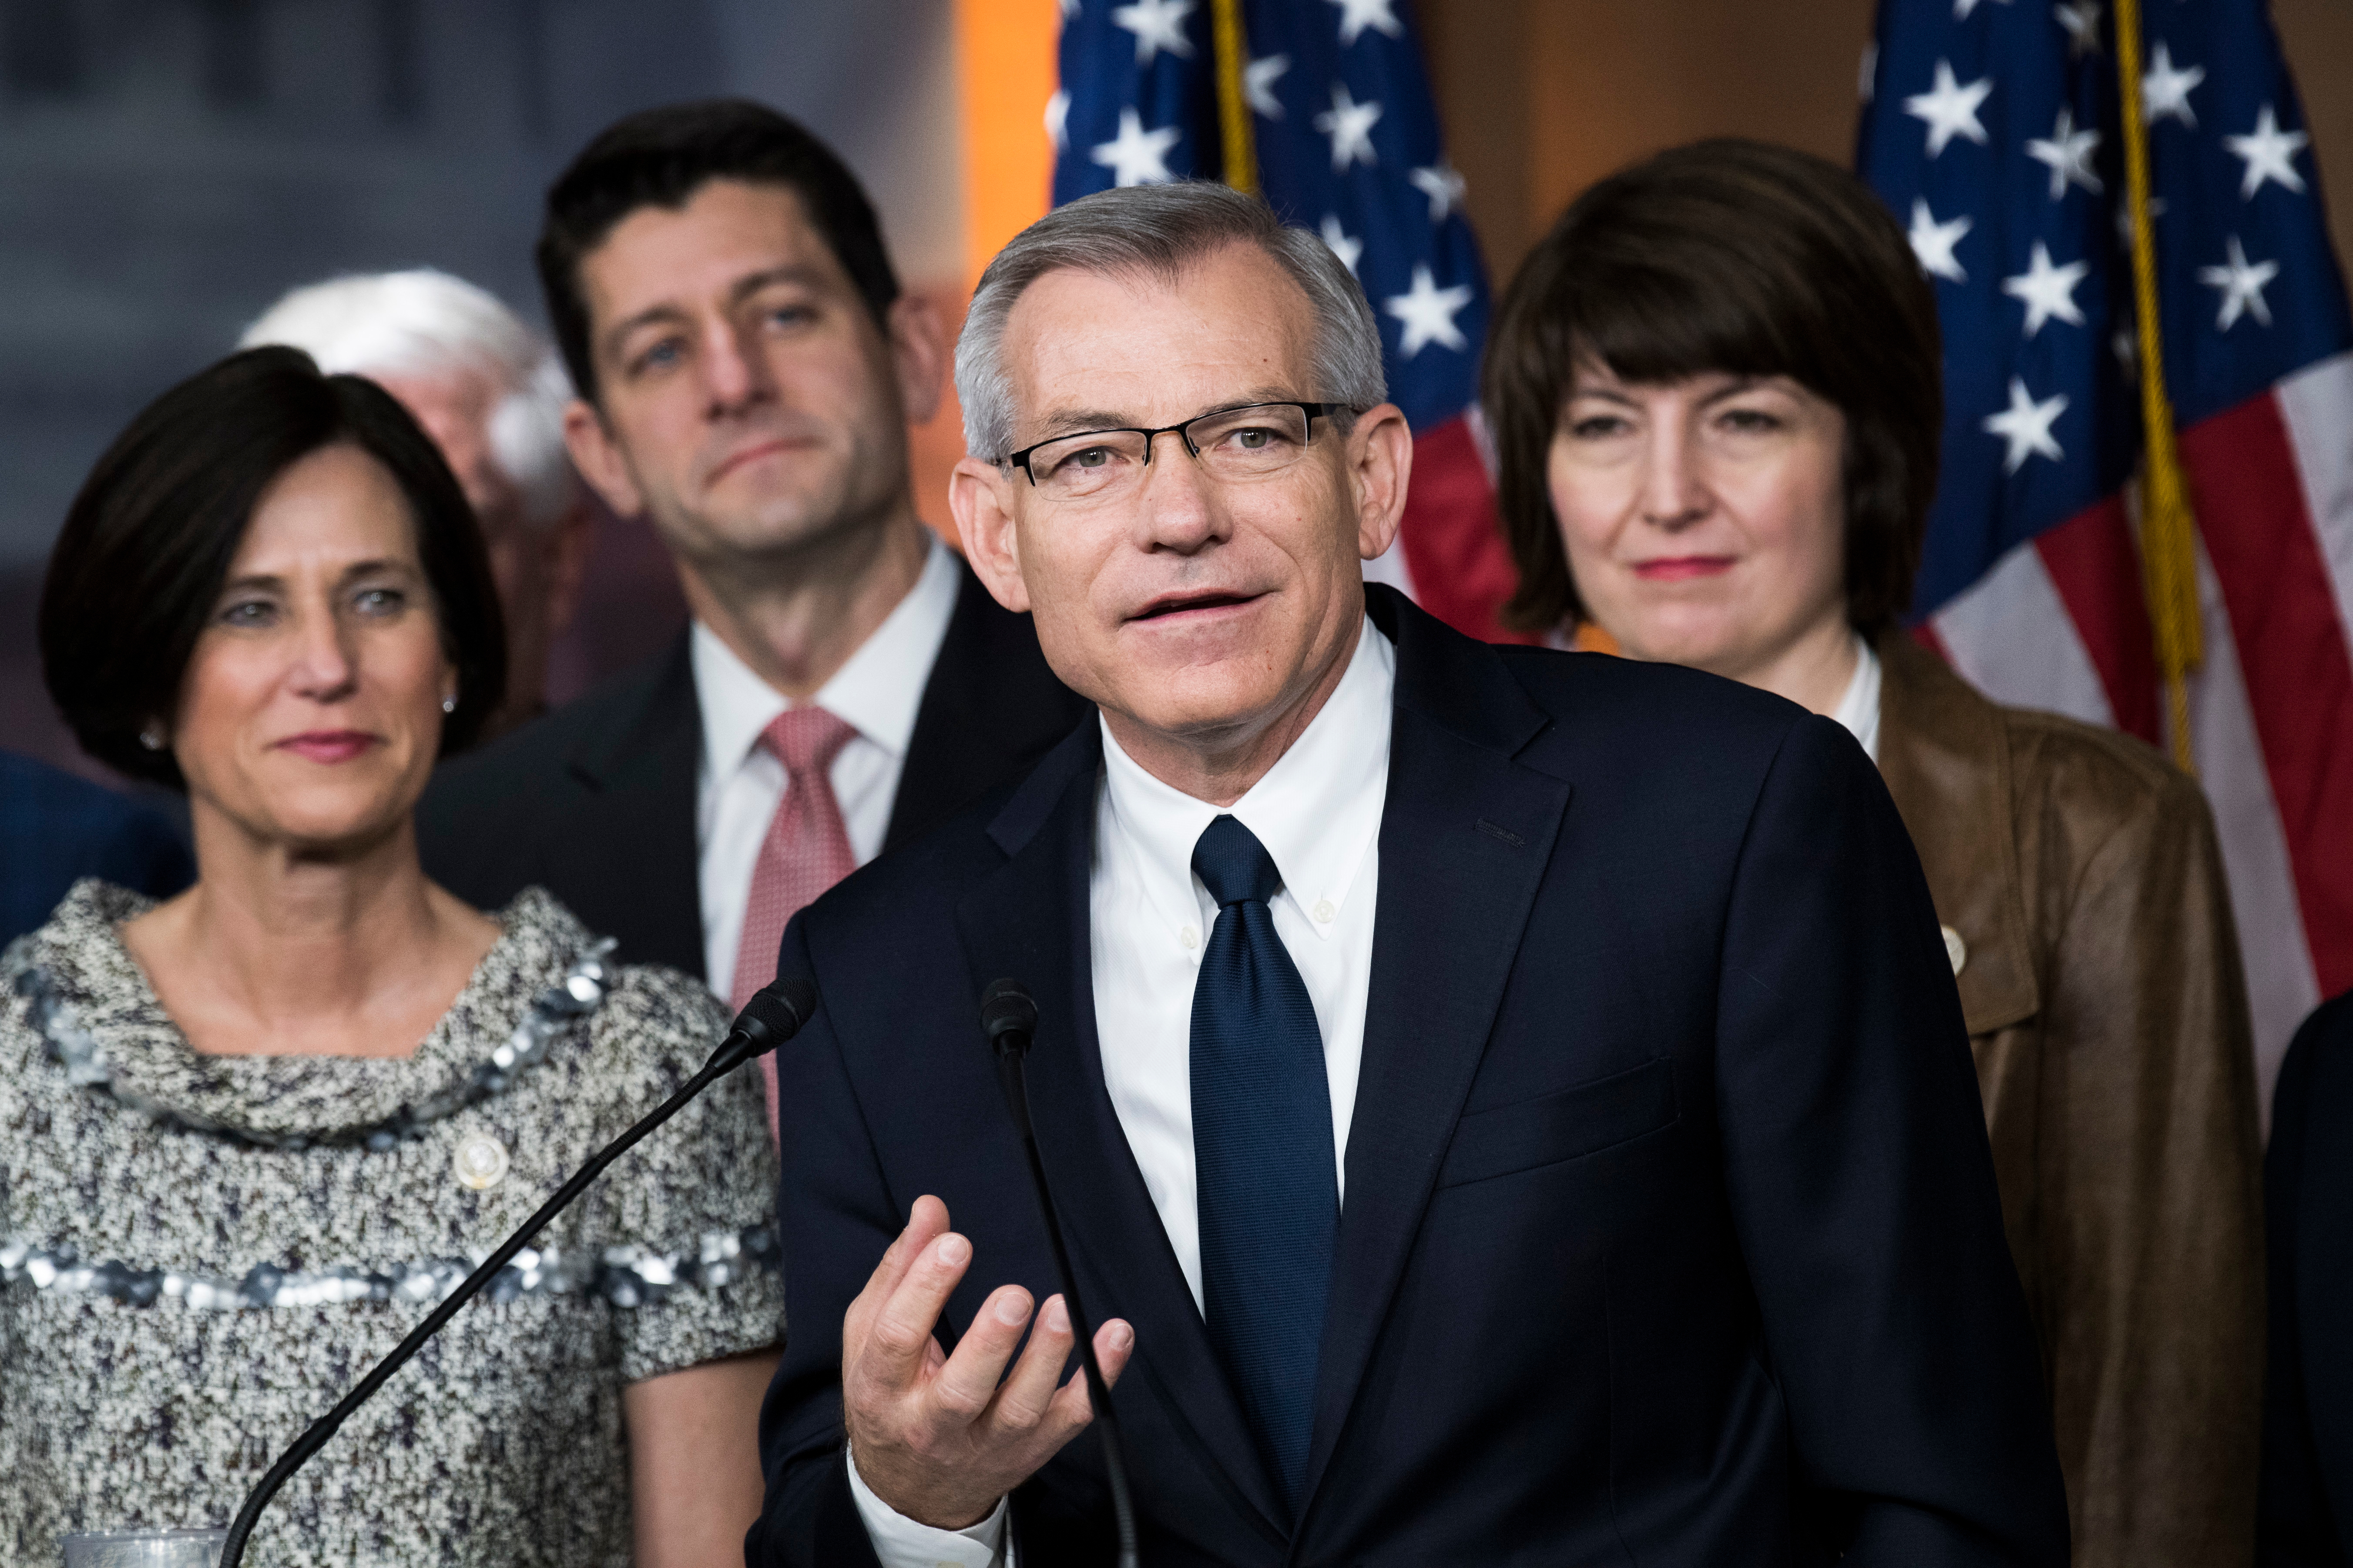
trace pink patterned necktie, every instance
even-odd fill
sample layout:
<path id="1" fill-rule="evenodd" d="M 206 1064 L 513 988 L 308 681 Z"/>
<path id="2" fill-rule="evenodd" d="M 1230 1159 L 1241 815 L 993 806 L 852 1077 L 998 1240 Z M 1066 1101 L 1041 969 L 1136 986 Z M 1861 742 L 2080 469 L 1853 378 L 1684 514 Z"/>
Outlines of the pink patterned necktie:
<path id="1" fill-rule="evenodd" d="M 833 759 L 857 731 L 843 720 L 812 705 L 783 711 L 762 731 L 758 742 L 782 762 L 788 782 L 761 846 L 750 886 L 731 992 L 732 1006 L 739 1012 L 754 994 L 775 979 L 781 937 L 792 916 L 856 868 L 856 859 L 828 774 Z M 778 1126 L 777 1068 L 773 1055 L 761 1058 L 772 1138 Z"/>

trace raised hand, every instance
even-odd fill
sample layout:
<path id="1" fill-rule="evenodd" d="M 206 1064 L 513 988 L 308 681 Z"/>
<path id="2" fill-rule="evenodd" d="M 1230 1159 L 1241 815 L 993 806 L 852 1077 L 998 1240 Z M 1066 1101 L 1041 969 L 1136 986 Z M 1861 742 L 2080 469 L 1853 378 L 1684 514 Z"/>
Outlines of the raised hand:
<path id="1" fill-rule="evenodd" d="M 969 1240 L 951 1231 L 944 1204 L 926 1194 L 845 1316 L 841 1382 L 851 1458 L 867 1487 L 901 1515 L 940 1529 L 963 1529 L 987 1516 L 1000 1498 L 1037 1470 L 1093 1418 L 1082 1370 L 1060 1378 L 1074 1349 L 1074 1333 L 1061 1296 L 1048 1299 L 1009 1377 L 1004 1372 L 1032 1316 L 1032 1298 L 1020 1286 L 1002 1286 L 987 1299 L 952 1356 L 944 1353 L 933 1333 L 940 1313 L 973 1260 Z M 1113 1319 L 1097 1329 L 1094 1348 L 1107 1384 L 1115 1383 L 1134 1347 L 1134 1332 L 1125 1321 Z"/>

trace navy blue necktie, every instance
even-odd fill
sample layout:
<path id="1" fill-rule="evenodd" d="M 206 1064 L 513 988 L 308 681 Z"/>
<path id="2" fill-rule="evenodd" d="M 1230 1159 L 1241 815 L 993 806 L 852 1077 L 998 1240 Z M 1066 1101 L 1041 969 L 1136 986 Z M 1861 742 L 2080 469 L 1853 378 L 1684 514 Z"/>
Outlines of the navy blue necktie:
<path id="1" fill-rule="evenodd" d="M 1198 840 L 1191 866 L 1219 907 L 1197 979 L 1191 1020 L 1190 1079 L 1204 1313 L 1208 1330 L 1270 1464 L 1295 1510 L 1304 1485 L 1316 1373 L 1339 1211 L 1331 1109 L 1320 1030 L 1305 985 L 1274 928 L 1269 900 L 1282 884 L 1279 871 L 1261 842 L 1234 817 L 1220 815 Z"/>

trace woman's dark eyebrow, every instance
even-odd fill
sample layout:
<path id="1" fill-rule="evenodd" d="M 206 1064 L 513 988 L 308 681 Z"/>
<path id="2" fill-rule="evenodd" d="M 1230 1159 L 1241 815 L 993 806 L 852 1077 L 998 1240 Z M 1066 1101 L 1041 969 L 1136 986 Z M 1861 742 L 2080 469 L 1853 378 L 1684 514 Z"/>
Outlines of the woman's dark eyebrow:
<path id="1" fill-rule="evenodd" d="M 336 575 L 339 585 L 373 574 L 394 573 L 415 576 L 422 574 L 415 564 L 396 558 L 373 558 L 352 563 Z M 240 591 L 284 592 L 288 579 L 277 574 L 255 573 L 234 577 L 224 583 L 221 592 L 223 596 Z"/>
<path id="2" fill-rule="evenodd" d="M 1775 377 L 1756 375 L 1745 375 L 1736 379 L 1733 383 L 1703 399 L 1703 405 L 1712 405 L 1725 399 L 1756 390 Z"/>

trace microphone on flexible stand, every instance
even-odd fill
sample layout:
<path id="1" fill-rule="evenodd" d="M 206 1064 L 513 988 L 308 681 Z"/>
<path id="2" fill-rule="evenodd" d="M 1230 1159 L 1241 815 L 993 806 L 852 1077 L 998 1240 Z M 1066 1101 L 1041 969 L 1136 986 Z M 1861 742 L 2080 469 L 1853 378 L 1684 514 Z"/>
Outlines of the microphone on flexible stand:
<path id="1" fill-rule="evenodd" d="M 980 1022 L 994 1051 L 1008 1107 L 1022 1142 L 1077 1342 L 1092 1405 L 1103 1447 L 1117 1534 L 1119 1568 L 1139 1568 L 1137 1540 L 1121 1432 L 1094 1349 L 1092 1327 L 1084 1311 L 1034 1133 L 1027 1098 L 1025 1060 L 1033 1042 L 1039 1014 L 1035 1003 L 1021 982 L 1008 977 L 992 983 L 981 995 Z"/>
<path id="2" fill-rule="evenodd" d="M 231 1526 L 216 1568 L 239 1568 L 248 1537 L 264 1508 L 291 1476 L 332 1438 L 342 1425 L 519 1253 L 544 1226 L 578 1196 L 607 1166 L 721 1077 L 790 1039 L 814 1012 L 818 998 L 813 984 L 802 976 L 780 978 L 754 995 L 703 1067 L 674 1094 L 602 1148 L 524 1222 L 334 1406 L 290 1446 L 250 1491 Z"/>

